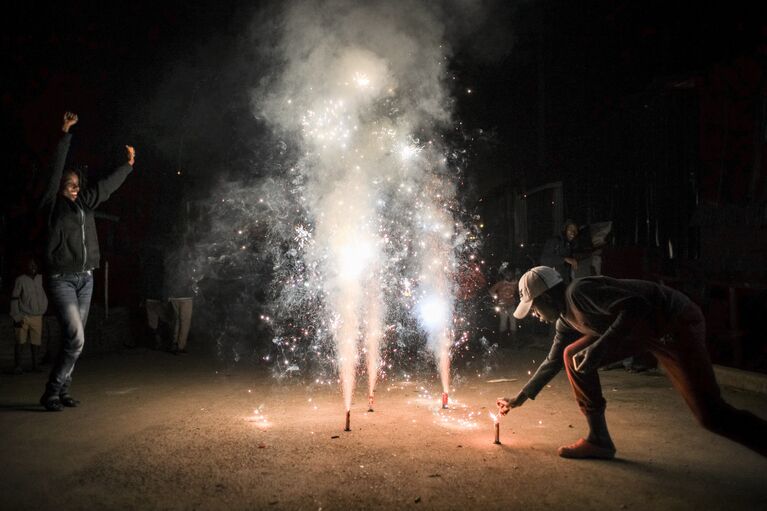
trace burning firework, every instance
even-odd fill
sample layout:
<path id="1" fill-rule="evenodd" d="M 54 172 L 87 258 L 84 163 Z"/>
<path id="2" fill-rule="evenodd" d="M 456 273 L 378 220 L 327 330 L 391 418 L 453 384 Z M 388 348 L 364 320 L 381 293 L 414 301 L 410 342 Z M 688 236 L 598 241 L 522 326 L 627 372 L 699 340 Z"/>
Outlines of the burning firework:
<path id="1" fill-rule="evenodd" d="M 500 429 L 499 416 L 494 414 L 490 413 L 490 416 L 493 421 L 494 425 L 494 434 L 495 432 L 494 444 L 500 445 L 501 444 L 500 437 Z"/>
<path id="2" fill-rule="evenodd" d="M 451 158 L 440 131 L 450 127 L 449 103 L 445 90 L 447 51 L 439 30 L 424 34 L 423 23 L 441 27 L 432 10 L 409 3 L 409 17 L 416 13 L 421 22 L 401 24 L 390 16 L 392 7 L 388 2 L 357 3 L 340 1 L 332 15 L 307 2 L 287 5 L 277 48 L 285 65 L 256 92 L 258 115 L 295 144 L 289 173 L 264 185 L 267 207 L 274 208 L 272 233 L 274 246 L 291 246 L 287 252 L 274 250 L 277 308 L 287 316 L 300 316 L 304 335 L 276 336 L 286 367 L 299 342 L 307 342 L 319 358 L 332 358 L 340 381 L 348 421 L 357 374 L 364 351 L 370 411 L 377 380 L 386 365 L 382 357 L 383 333 L 415 322 L 436 362 L 443 392 L 448 393 L 452 351 L 456 341 L 455 282 L 461 256 L 474 239 L 461 217 L 456 192 L 459 170 L 450 166 Z M 279 204 L 287 192 L 291 200 Z"/>

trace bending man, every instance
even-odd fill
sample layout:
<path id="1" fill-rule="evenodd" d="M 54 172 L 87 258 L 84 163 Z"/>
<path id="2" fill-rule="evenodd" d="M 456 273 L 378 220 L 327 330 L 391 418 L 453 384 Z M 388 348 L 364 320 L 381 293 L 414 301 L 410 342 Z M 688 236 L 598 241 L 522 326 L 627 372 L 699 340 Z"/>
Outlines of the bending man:
<path id="1" fill-rule="evenodd" d="M 672 383 L 703 427 L 767 456 L 767 422 L 749 412 L 734 408 L 722 399 L 705 344 L 705 322 L 699 307 L 680 292 L 652 282 L 637 280 L 621 280 L 600 276 L 577 279 L 566 287 L 560 275 L 552 268 L 539 266 L 524 274 L 519 285 L 521 300 L 514 314 L 517 319 L 523 319 L 530 311 L 541 320 L 557 325 L 550 352 L 535 374 L 514 398 L 501 398 L 497 401 L 501 414 L 521 405 L 528 399 L 534 399 L 540 391 L 564 366 L 579 406 L 588 421 L 589 435 L 573 444 L 559 448 L 559 455 L 568 458 L 614 458 L 615 450 L 604 416 L 606 406 L 597 371 L 600 367 L 646 351 L 652 352 L 666 371 Z"/>

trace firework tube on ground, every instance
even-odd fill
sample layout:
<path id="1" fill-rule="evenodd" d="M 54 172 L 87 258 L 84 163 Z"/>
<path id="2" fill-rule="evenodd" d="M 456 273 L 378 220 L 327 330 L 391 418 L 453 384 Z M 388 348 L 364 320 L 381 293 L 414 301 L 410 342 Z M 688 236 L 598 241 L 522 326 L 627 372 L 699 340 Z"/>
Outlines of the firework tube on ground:
<path id="1" fill-rule="evenodd" d="M 369 405 L 368 412 L 372 412 L 374 411 L 373 407 L 374 403 L 374 397 L 371 393 L 368 398 L 368 403 Z"/>
<path id="2" fill-rule="evenodd" d="M 350 426 L 350 412 L 348 409 L 346 412 L 346 416 L 345 427 L 344 431 L 348 432 L 351 431 Z"/>
<path id="3" fill-rule="evenodd" d="M 500 409 L 498 415 L 490 414 L 490 416 L 494 423 L 494 434 L 495 432 L 494 444 L 499 445 L 501 444 L 500 437 Z"/>
<path id="4" fill-rule="evenodd" d="M 448 394 L 447 392 L 443 392 L 442 395 L 442 407 L 443 409 L 447 409 L 448 407 Z"/>

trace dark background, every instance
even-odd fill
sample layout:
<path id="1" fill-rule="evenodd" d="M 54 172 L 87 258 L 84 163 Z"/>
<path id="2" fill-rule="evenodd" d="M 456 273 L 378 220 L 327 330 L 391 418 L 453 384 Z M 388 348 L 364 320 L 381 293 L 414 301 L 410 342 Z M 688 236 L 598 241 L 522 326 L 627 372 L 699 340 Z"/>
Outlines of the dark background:
<path id="1" fill-rule="evenodd" d="M 488 281 L 504 259 L 523 268 L 536 264 L 541 244 L 567 216 L 582 224 L 610 220 L 614 225 L 605 254 L 605 274 L 662 280 L 685 291 L 703 306 L 709 319 L 713 355 L 721 362 L 764 371 L 765 343 L 755 321 L 767 311 L 767 230 L 765 161 L 767 22 L 756 2 L 667 2 L 542 0 L 521 2 L 483 2 L 486 15 L 471 31 L 449 32 L 455 55 L 451 61 L 456 112 L 468 152 L 465 195 L 469 208 L 483 215 Z M 22 255 L 35 251 L 41 230 L 34 201 L 65 110 L 79 113 L 70 161 L 87 166 L 93 178 L 118 163 L 124 143 L 137 146 L 136 172 L 103 208 L 99 226 L 102 250 L 111 263 L 110 289 L 115 303 L 134 306 L 140 297 L 134 281 L 141 245 L 182 237 L 190 204 L 204 200 L 221 176 L 258 173 L 259 141 L 265 130 L 250 113 L 248 91 L 268 66 L 257 59 L 248 30 L 260 2 L 135 2 L 105 6 L 79 1 L 61 3 L 14 2 L 3 15 L 1 100 L 3 137 L 2 290 L 6 296 Z"/>

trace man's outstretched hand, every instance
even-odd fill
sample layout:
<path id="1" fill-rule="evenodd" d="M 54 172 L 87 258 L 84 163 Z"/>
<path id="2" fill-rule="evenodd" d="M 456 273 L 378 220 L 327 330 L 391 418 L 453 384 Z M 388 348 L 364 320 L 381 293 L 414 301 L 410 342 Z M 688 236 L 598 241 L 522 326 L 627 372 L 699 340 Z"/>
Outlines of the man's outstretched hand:
<path id="1" fill-rule="evenodd" d="M 129 165 L 133 166 L 135 161 L 135 156 L 136 152 L 134 147 L 127 145 L 125 146 Z"/>
<path id="2" fill-rule="evenodd" d="M 520 391 L 514 398 L 498 398 L 496 402 L 497 406 L 501 415 L 505 415 L 513 408 L 521 406 L 528 398 L 527 394 L 524 393 L 524 391 Z"/>
<path id="3" fill-rule="evenodd" d="M 63 119 L 62 131 L 67 134 L 70 128 L 70 127 L 77 123 L 79 119 L 77 115 L 71 112 L 65 112 Z"/>
<path id="4" fill-rule="evenodd" d="M 580 373 L 583 374 L 597 370 L 602 365 L 602 361 L 604 357 L 605 345 L 599 341 L 597 341 L 576 353 L 573 357 L 573 365 L 575 370 Z"/>

